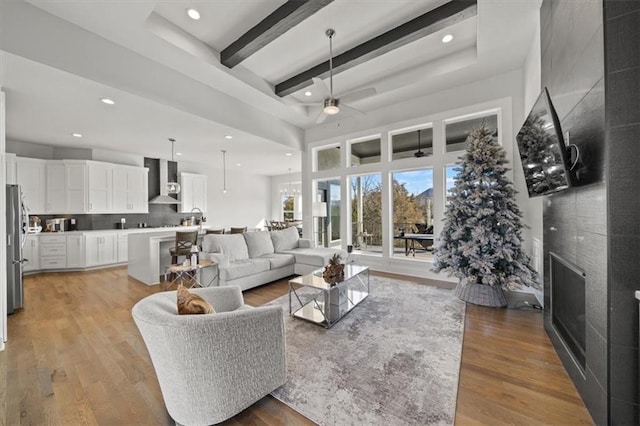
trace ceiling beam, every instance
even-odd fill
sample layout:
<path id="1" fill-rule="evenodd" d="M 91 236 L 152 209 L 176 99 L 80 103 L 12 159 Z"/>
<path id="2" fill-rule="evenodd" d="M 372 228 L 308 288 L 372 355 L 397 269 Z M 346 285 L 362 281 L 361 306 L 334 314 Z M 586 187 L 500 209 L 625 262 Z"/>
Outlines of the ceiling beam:
<path id="1" fill-rule="evenodd" d="M 221 63 L 229 68 L 234 67 L 295 26 L 332 2 L 334 0 L 289 0 L 221 51 L 220 58 Z"/>
<path id="2" fill-rule="evenodd" d="M 334 74 L 350 69 L 358 65 L 447 27 L 476 15 L 477 11 L 477 0 L 451 0 L 451 1 L 357 46 L 333 58 L 333 70 Z M 325 78 L 329 76 L 329 62 L 328 60 L 275 85 L 276 94 L 282 97 L 293 93 L 312 84 L 312 77 Z"/>

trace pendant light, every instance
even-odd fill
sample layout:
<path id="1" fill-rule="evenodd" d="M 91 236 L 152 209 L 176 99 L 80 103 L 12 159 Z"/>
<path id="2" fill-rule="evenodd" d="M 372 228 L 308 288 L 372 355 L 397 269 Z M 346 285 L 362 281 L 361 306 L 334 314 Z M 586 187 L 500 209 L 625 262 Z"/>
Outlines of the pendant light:
<path id="1" fill-rule="evenodd" d="M 227 194 L 226 181 L 226 150 L 221 150 L 223 158 L 223 194 Z"/>
<path id="2" fill-rule="evenodd" d="M 423 157 L 424 157 L 425 153 L 421 151 L 421 143 L 420 136 L 421 130 L 419 130 L 417 131 L 418 139 L 418 151 L 414 153 L 414 156 L 418 158 Z"/>
<path id="3" fill-rule="evenodd" d="M 292 181 L 291 179 L 292 169 L 290 168 L 288 169 L 289 173 L 288 189 L 281 190 L 281 194 L 282 193 L 286 196 L 295 196 L 298 192 L 297 188 L 296 190 L 293 190 L 292 187 Z"/>
<path id="4" fill-rule="evenodd" d="M 179 194 L 181 189 L 180 184 L 176 181 L 175 176 L 170 176 L 166 185 L 166 189 L 168 194 Z M 174 156 L 174 149 L 175 139 L 171 138 L 169 138 L 169 142 L 170 141 L 172 146 L 172 150 L 171 161 L 175 163 Z"/>

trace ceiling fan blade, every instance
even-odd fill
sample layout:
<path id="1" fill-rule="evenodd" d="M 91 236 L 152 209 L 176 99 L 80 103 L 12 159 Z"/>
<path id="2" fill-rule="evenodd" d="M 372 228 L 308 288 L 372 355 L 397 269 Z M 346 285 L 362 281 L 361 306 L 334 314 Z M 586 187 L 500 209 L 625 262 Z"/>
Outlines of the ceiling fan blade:
<path id="1" fill-rule="evenodd" d="M 366 114 L 362 111 L 358 109 L 348 105 L 341 103 L 340 106 L 340 110 L 343 111 L 351 112 L 360 115 L 364 115 Z"/>
<path id="2" fill-rule="evenodd" d="M 328 88 L 321 78 L 312 78 L 312 80 L 316 89 L 315 89 L 317 93 L 318 94 L 323 98 L 327 98 L 331 97 L 331 94 Z"/>
<path id="3" fill-rule="evenodd" d="M 369 87 L 351 92 L 340 97 L 341 102 L 345 103 L 354 102 L 377 94 L 377 90 L 373 87 Z"/>
<path id="4" fill-rule="evenodd" d="M 322 110 L 316 120 L 316 124 L 320 124 L 324 122 L 326 119 L 328 115 L 323 111 Z"/>

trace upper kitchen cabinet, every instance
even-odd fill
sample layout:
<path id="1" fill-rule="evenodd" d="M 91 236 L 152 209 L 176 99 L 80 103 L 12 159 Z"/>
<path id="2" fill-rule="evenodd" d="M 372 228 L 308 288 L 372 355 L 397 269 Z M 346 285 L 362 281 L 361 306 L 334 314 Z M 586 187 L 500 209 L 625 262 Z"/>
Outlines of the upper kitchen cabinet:
<path id="1" fill-rule="evenodd" d="M 47 161 L 45 167 L 46 172 L 45 174 L 46 190 L 45 194 L 46 202 L 46 213 L 59 213 L 63 214 L 66 212 L 67 206 L 65 166 L 62 161 Z"/>
<path id="2" fill-rule="evenodd" d="M 180 182 L 181 190 L 180 194 L 181 208 L 180 212 L 187 213 L 192 212 L 194 208 L 200 209 L 204 214 L 207 210 L 207 176 L 198 174 L 186 173 L 180 173 Z"/>
<path id="3" fill-rule="evenodd" d="M 116 213 L 148 213 L 148 169 L 138 167 L 114 165 L 113 170 L 113 186 L 112 209 Z"/>
<path id="4" fill-rule="evenodd" d="M 16 170 L 17 182 L 21 187 L 22 192 L 24 196 L 24 202 L 30 214 L 42 214 L 46 213 L 46 199 L 45 192 L 46 188 L 45 184 L 46 180 L 46 160 L 16 157 Z"/>
<path id="5" fill-rule="evenodd" d="M 67 160 L 51 160 L 46 162 L 46 212 L 52 214 L 76 214 L 85 213 L 87 209 L 86 179 L 87 166 L 85 161 Z"/>
<path id="6" fill-rule="evenodd" d="M 88 213 L 109 213 L 113 212 L 112 207 L 112 177 L 113 165 L 108 163 L 91 162 L 87 162 L 87 175 L 88 197 Z"/>

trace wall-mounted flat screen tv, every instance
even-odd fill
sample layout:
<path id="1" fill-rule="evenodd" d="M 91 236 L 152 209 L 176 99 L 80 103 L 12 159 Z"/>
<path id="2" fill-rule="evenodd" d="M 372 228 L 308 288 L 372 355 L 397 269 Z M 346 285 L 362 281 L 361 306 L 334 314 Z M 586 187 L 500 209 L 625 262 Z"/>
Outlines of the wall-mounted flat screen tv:
<path id="1" fill-rule="evenodd" d="M 571 184 L 569 173 L 567 153 L 559 121 L 548 91 L 545 86 L 516 137 L 525 179 L 528 190 L 529 197 L 541 196 L 569 188 Z"/>

